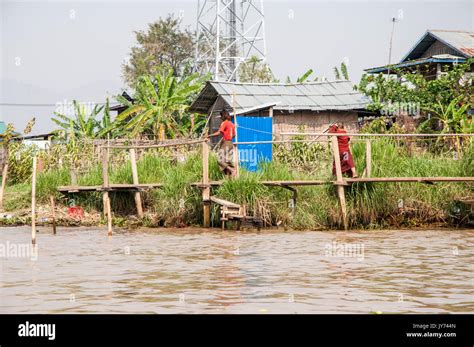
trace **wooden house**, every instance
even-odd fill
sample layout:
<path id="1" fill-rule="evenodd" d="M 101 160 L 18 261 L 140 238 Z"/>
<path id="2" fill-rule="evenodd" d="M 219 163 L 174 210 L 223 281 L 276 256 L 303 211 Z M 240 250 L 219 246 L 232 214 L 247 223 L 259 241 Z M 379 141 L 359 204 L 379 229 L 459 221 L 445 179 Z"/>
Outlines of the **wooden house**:
<path id="1" fill-rule="evenodd" d="M 434 30 L 428 30 L 418 41 L 397 64 L 383 66 L 366 69 L 366 73 L 376 74 L 380 73 L 387 74 L 396 74 L 398 70 L 405 72 L 419 72 L 428 80 L 436 79 L 451 69 L 456 64 L 463 63 L 474 56 L 474 32 L 466 31 Z M 471 64 L 471 70 L 466 77 L 472 77 L 474 70 L 474 66 Z"/>

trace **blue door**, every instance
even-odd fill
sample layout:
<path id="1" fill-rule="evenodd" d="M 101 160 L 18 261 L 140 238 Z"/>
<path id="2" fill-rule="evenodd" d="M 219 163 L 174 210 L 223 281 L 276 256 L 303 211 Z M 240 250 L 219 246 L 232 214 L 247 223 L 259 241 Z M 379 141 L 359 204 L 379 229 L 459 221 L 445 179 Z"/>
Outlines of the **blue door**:
<path id="1" fill-rule="evenodd" d="M 272 141 L 272 117 L 261 117 L 237 116 L 237 132 L 238 142 Z M 258 171 L 259 163 L 263 161 L 272 161 L 272 143 L 267 144 L 246 144 L 238 145 L 239 157 L 239 165 L 247 170 L 253 172 Z"/>

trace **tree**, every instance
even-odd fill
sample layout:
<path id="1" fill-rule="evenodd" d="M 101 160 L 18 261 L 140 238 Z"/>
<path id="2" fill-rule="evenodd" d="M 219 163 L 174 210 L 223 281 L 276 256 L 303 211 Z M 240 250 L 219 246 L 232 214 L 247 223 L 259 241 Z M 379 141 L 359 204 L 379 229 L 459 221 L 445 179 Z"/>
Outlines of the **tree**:
<path id="1" fill-rule="evenodd" d="M 129 107 L 126 110 L 117 116 L 114 123 L 114 127 L 129 131 L 131 136 L 134 137 L 140 134 L 152 134 L 158 137 L 162 140 L 166 137 L 174 138 L 180 135 L 187 134 L 192 126 L 192 122 L 184 121 L 184 117 L 189 117 L 185 113 L 197 92 L 202 89 L 203 83 L 207 76 L 201 77 L 196 74 L 192 74 L 187 77 L 177 77 L 173 75 L 173 70 L 169 70 L 167 74 L 161 73 L 154 76 L 142 76 L 138 81 L 133 103 L 122 96 L 117 96 L 117 101 Z"/>
<path id="2" fill-rule="evenodd" d="M 249 60 L 242 64 L 239 69 L 239 82 L 258 83 L 269 83 L 276 82 L 274 75 L 268 64 L 264 63 L 256 56 L 252 56 Z"/>
<path id="3" fill-rule="evenodd" d="M 380 111 L 385 106 L 390 103 L 403 102 L 410 102 L 414 101 L 415 97 L 408 85 L 400 82 L 399 80 L 391 78 L 387 78 L 382 74 L 375 75 L 365 74 L 361 78 L 360 83 L 353 88 L 368 96 L 371 101 L 367 108 L 372 111 Z"/>
<path id="4" fill-rule="evenodd" d="M 130 87 L 134 87 L 141 75 L 155 75 L 171 69 L 175 76 L 183 76 L 189 73 L 193 65 L 194 49 L 194 33 L 187 29 L 180 29 L 181 20 L 170 15 L 164 19 L 161 18 L 156 22 L 149 24 L 147 31 L 135 31 L 137 45 L 132 47 L 129 62 L 123 65 L 123 76 L 126 82 Z"/>
<path id="5" fill-rule="evenodd" d="M 394 72 L 398 74 L 399 78 L 386 77 L 381 73 L 377 75 L 364 74 L 355 89 L 370 97 L 372 103 L 368 106 L 368 110 L 377 111 L 381 110 L 389 104 L 398 102 L 416 104 L 424 114 L 433 113 L 434 108 L 447 107 L 455 98 L 460 105 L 468 104 L 472 105 L 473 88 L 471 82 L 465 80 L 465 76 L 473 62 L 472 59 L 465 63 L 454 66 L 453 69 L 442 75 L 437 80 L 427 80 L 419 73 L 404 72 L 398 69 L 394 69 Z"/>

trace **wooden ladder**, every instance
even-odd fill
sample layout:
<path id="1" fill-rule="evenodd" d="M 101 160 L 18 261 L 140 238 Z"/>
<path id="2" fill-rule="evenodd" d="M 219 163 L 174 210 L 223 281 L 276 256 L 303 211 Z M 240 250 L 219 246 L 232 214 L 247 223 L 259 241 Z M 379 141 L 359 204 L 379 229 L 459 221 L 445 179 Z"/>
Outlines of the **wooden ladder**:
<path id="1" fill-rule="evenodd" d="M 222 223 L 222 231 L 225 227 L 225 222 L 231 220 L 236 220 L 240 221 L 246 217 L 245 207 L 242 206 L 229 201 L 212 196 L 210 198 L 211 202 L 215 203 L 219 205 L 221 214 L 220 219 Z"/>

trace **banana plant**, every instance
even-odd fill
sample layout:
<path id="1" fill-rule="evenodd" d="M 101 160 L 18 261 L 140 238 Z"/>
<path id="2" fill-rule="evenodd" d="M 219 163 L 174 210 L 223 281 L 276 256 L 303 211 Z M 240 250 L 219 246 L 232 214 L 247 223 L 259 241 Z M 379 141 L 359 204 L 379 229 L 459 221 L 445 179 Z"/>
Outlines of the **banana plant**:
<path id="1" fill-rule="evenodd" d="M 340 64 L 340 68 L 339 69 L 336 65 L 333 69 L 336 81 L 337 80 L 349 80 L 348 68 L 345 62 L 343 62 Z"/>
<path id="2" fill-rule="evenodd" d="M 87 113 L 86 107 L 75 100 L 73 102 L 74 115 L 70 116 L 55 112 L 56 118 L 52 117 L 52 121 L 60 127 L 60 129 L 72 137 L 81 138 L 94 138 L 98 137 L 98 128 L 100 128 L 99 121 L 96 119 L 98 115 L 103 110 L 104 106 L 95 105 L 91 112 Z"/>
<path id="3" fill-rule="evenodd" d="M 152 134 L 156 137 L 162 140 L 166 137 L 174 138 L 185 133 L 181 119 L 189 107 L 191 99 L 202 87 L 204 79 L 197 74 L 193 74 L 185 78 L 180 79 L 173 75 L 173 71 L 170 70 L 167 74 L 158 74 L 154 76 L 142 76 L 137 85 L 134 103 L 121 96 L 117 96 L 117 101 L 127 106 L 126 110 L 117 116 L 113 126 L 116 128 L 121 128 L 129 132 L 130 136 L 135 137 L 140 134 Z"/>
<path id="4" fill-rule="evenodd" d="M 314 72 L 313 69 L 308 69 L 307 71 L 300 76 L 296 78 L 296 83 L 303 83 L 310 82 L 310 77 L 313 73 Z M 292 79 L 288 76 L 287 75 L 285 83 L 287 84 L 291 84 L 292 83 Z M 320 78 L 316 76 L 313 80 L 314 81 L 318 81 L 319 79 Z"/>
<path id="5" fill-rule="evenodd" d="M 467 103 L 459 107 L 458 105 L 461 99 L 461 96 L 452 100 L 448 105 L 443 105 L 439 100 L 435 107 L 429 109 L 435 116 L 432 118 L 439 120 L 443 126 L 442 133 L 455 133 L 472 132 L 473 128 L 472 122 L 468 119 L 469 117 L 467 111 L 470 105 Z"/>

